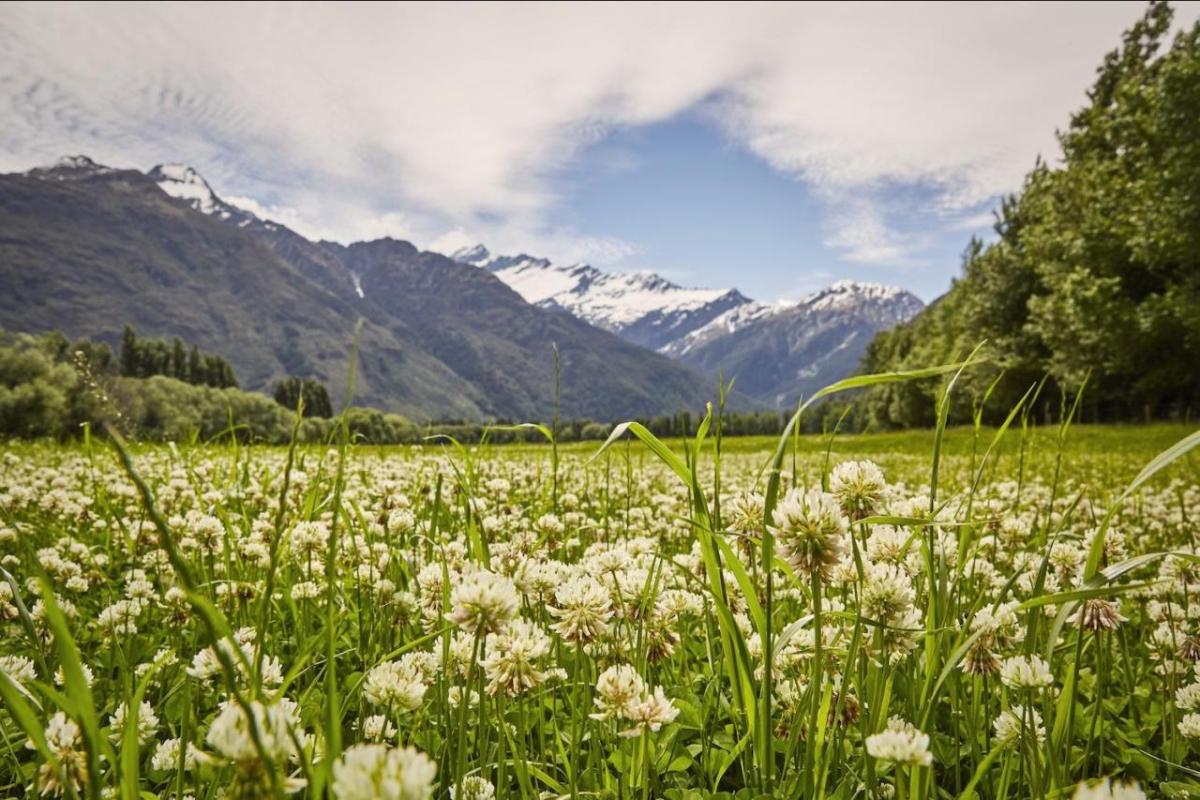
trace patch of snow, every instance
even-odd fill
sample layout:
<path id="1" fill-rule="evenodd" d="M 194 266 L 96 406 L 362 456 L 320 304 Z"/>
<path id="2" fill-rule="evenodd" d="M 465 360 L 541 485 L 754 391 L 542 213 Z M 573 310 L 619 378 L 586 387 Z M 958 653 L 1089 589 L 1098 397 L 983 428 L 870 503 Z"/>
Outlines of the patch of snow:
<path id="1" fill-rule="evenodd" d="M 184 201 L 197 211 L 225 221 L 235 221 L 239 227 L 244 227 L 259 220 L 253 213 L 220 198 L 202 176 L 192 167 L 177 163 L 158 165 L 147 173 L 160 189 L 170 196 Z M 269 230 L 275 230 L 276 226 L 266 223 L 264 227 Z"/>
<path id="2" fill-rule="evenodd" d="M 207 214 L 223 211 L 227 220 L 229 211 L 218 207 L 219 200 L 207 182 L 192 167 L 181 164 L 164 164 L 156 167 L 151 171 L 150 175 L 164 192 L 173 197 L 184 200 L 201 212 Z"/>
<path id="3" fill-rule="evenodd" d="M 33 168 L 24 174 L 31 175 L 37 175 L 45 173 L 58 173 L 55 177 L 59 180 L 63 180 L 66 176 L 61 173 L 68 172 L 78 175 L 97 175 L 115 172 L 113 168 L 99 164 L 85 154 L 63 156 L 52 164 Z"/>
<path id="4" fill-rule="evenodd" d="M 652 272 L 607 273 L 586 264 L 556 265 L 547 260 L 526 255 L 494 256 L 483 244 L 458 250 L 451 256 L 454 260 L 487 269 L 530 303 L 560 308 L 597 326 L 617 332 L 652 315 L 676 318 L 674 322 L 723 298 L 731 292 L 727 289 L 698 289 L 681 287 Z"/>

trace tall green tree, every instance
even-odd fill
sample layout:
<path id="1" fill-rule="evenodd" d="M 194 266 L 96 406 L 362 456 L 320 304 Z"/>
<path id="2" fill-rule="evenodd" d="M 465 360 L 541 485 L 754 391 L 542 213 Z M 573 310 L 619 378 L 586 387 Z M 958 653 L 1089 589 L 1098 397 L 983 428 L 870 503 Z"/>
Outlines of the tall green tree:
<path id="1" fill-rule="evenodd" d="M 1018 195 L 1005 199 L 998 213 L 996 242 L 986 246 L 972 242 L 964 256 L 962 274 L 947 293 L 910 322 L 878 336 L 868 349 L 863 368 L 872 373 L 952 361 L 985 339 L 991 366 L 976 371 L 964 384 L 978 394 L 1003 370 L 993 407 L 1006 410 L 1042 374 L 1052 379 L 1046 399 L 1076 388 L 1090 375 L 1087 410 L 1092 418 L 1111 419 L 1189 414 L 1200 405 L 1200 22 L 1168 41 L 1173 13 L 1166 2 L 1155 2 L 1124 35 L 1120 46 L 1105 57 L 1085 103 L 1059 135 L 1062 166 L 1036 162 Z M 869 390 L 865 407 L 870 421 L 883 426 L 928 424 L 932 385 L 900 384 Z"/>

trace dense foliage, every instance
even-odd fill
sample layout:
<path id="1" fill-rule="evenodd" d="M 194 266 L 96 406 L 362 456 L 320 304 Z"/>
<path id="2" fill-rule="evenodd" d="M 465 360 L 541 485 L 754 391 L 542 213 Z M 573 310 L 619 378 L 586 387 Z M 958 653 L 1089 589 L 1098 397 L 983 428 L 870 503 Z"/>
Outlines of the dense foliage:
<path id="1" fill-rule="evenodd" d="M 0 332 L 0 437 L 73 437 L 81 435 L 86 422 L 94 432 L 110 424 L 126 436 L 149 441 L 206 441 L 231 432 L 243 441 L 283 444 L 290 438 L 298 397 L 304 394 L 304 417 L 299 433 L 302 442 L 328 441 L 336 425 L 327 389 L 314 379 L 289 378 L 277 384 L 273 399 L 234 388 L 197 385 L 151 370 L 146 376 L 128 377 L 126 353 L 140 354 L 128 363 L 155 363 L 155 359 L 140 361 L 143 353 L 159 353 L 166 342 L 138 339 L 124 348 L 118 365 L 107 345 L 82 339 L 73 343 L 58 331 L 38 336 Z M 439 434 L 467 443 L 544 440 L 537 430 L 513 427 L 514 420 L 475 421 L 441 420 L 418 426 L 402 416 L 354 406 L 346 415 L 347 429 L 359 441 L 376 444 L 416 443 Z M 725 413 L 722 433 L 730 436 L 779 434 L 787 416 L 775 411 Z M 640 419 L 649 430 L 660 436 L 694 435 L 701 420 L 688 411 Z M 574 419 L 558 422 L 558 441 L 604 440 L 612 430 L 611 422 Z M 214 365 L 216 375 L 224 374 L 229 365 L 219 356 L 200 354 L 200 363 Z M 189 352 L 178 339 L 168 350 L 167 367 L 174 363 L 171 351 Z M 808 430 L 821 430 L 822 417 L 816 415 L 808 424 Z"/>
<path id="2" fill-rule="evenodd" d="M 138 338 L 132 326 L 125 325 L 122 336 L 120 359 L 120 374 L 127 377 L 144 378 L 159 375 L 170 377 L 190 384 L 209 386 L 217 388 L 236 388 L 238 384 L 232 366 L 220 356 L 201 352 L 194 343 L 189 350 L 183 341 L 177 336 L 171 340 Z"/>
<path id="3" fill-rule="evenodd" d="M 864 372 L 873 373 L 954 360 L 985 340 L 992 367 L 972 378 L 979 396 L 1001 370 L 1006 374 L 994 393 L 994 408 L 1006 409 L 1046 373 L 1058 387 L 1071 393 L 1091 373 L 1082 416 L 1091 420 L 1194 415 L 1200 408 L 1200 22 L 1179 34 L 1163 53 L 1172 15 L 1166 3 L 1154 3 L 1102 65 L 1086 106 L 1072 116 L 1069 127 L 1059 135 L 1063 162 L 1057 167 L 1040 161 L 1027 177 L 1021 194 L 1003 203 L 996 226 L 998 240 L 986 246 L 974 241 L 965 252 L 963 274 L 946 294 L 913 320 L 873 339 L 864 359 Z M 866 415 L 872 424 L 887 426 L 927 425 L 933 423 L 932 385 L 906 384 L 871 390 Z M 957 412 L 965 416 L 971 405 L 965 401 Z"/>
<path id="4" fill-rule="evenodd" d="M 294 410 L 299 407 L 303 416 L 325 418 L 333 417 L 333 411 L 328 392 L 324 385 L 315 379 L 290 377 L 277 383 L 273 395 L 276 402 L 283 407 Z"/>

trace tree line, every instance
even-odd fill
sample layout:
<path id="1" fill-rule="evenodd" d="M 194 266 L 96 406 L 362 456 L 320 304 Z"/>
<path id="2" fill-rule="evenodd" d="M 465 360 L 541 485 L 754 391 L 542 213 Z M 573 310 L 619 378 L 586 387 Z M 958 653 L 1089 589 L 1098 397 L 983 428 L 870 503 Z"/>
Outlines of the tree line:
<path id="1" fill-rule="evenodd" d="M 218 388 L 236 388 L 238 384 L 232 366 L 221 356 L 201 352 L 194 343 L 189 349 L 179 337 L 174 337 L 170 341 L 163 339 L 139 338 L 131 325 L 125 325 L 122 336 L 119 363 L 121 376 L 143 378 L 159 375 L 170 377 L 193 385 L 200 385 Z"/>
<path id="2" fill-rule="evenodd" d="M 1192 417 L 1200 407 L 1200 22 L 1181 32 L 1168 44 L 1172 13 L 1167 3 L 1155 2 L 1105 59 L 1085 104 L 1058 136 L 1063 158 L 1057 167 L 1039 159 L 1017 195 L 1005 198 L 997 214 L 995 242 L 972 241 L 964 251 L 962 273 L 948 292 L 911 321 L 874 337 L 861 364 L 864 374 L 912 369 L 959 360 L 983 341 L 986 364 L 963 375 L 951 419 L 964 420 L 990 391 L 985 417 L 997 422 L 1032 387 L 1047 379 L 1037 413 L 1052 413 L 1063 395 L 1071 396 L 1087 382 L 1079 417 L 1088 421 Z M 889 384 L 867 391 L 856 413 L 855 425 L 887 428 L 933 425 L 937 382 Z"/>
<path id="3" fill-rule="evenodd" d="M 0 437 L 48 437 L 63 439 L 78 437 L 86 425 L 98 432 L 110 425 L 127 437 L 150 441 L 203 441 L 230 434 L 244 441 L 287 443 L 295 424 L 295 411 L 303 398 L 300 438 L 306 442 L 329 441 L 338 424 L 326 387 L 314 378 L 287 377 L 275 385 L 272 397 L 239 389 L 224 358 L 200 352 L 182 341 L 141 338 L 128 326 L 117 358 L 108 344 L 85 339 L 73 341 L 58 331 L 39 335 L 0 331 Z M 377 444 L 416 444 L 450 436 L 463 443 L 543 441 L 537 430 L 514 427 L 516 420 L 475 421 L 447 420 L 418 424 L 401 415 L 356 406 L 346 410 L 345 423 L 356 441 Z M 789 414 L 775 411 L 724 412 L 721 421 L 723 435 L 779 435 Z M 685 410 L 676 414 L 647 417 L 637 420 L 661 437 L 695 434 L 701 416 Z M 558 441 L 599 441 L 608 437 L 614 425 L 607 421 L 572 419 L 557 422 Z M 203 369 L 186 369 L 187 380 L 178 376 L 174 366 L 192 361 L 191 353 L 197 353 Z M 206 378 L 209 365 L 215 378 L 226 376 L 213 385 Z M 819 424 L 814 414 L 808 425 Z"/>

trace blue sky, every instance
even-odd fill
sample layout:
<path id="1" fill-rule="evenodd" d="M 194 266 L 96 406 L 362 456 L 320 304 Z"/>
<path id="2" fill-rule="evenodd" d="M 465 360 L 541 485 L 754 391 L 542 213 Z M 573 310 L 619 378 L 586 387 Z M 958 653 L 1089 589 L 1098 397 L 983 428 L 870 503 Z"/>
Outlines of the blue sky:
<path id="1" fill-rule="evenodd" d="M 807 183 L 784 175 L 696 115 L 685 114 L 660 124 L 617 132 L 587 150 L 558 177 L 562 200 L 553 212 L 551 223 L 562 227 L 600 230 L 638 246 L 619 262 L 626 269 L 651 269 L 682 284 L 709 287 L 734 285 L 753 298 L 795 298 L 843 277 L 905 286 L 928 301 L 942 292 L 958 269 L 961 252 L 972 234 L 991 238 L 990 200 L 973 209 L 976 213 L 951 225 L 932 210 L 937 204 L 938 190 L 918 185 L 898 186 L 879 194 L 886 199 L 891 227 L 926 239 L 908 262 L 863 263 L 830 241 L 833 235 L 824 204 Z"/>
<path id="2" fill-rule="evenodd" d="M 390 236 L 443 252 L 482 242 L 497 253 L 523 252 L 615 270 L 652 269 L 685 284 L 738 288 L 758 300 L 794 298 L 842 277 L 902 285 L 929 300 L 946 290 L 971 233 L 988 234 L 997 197 L 1016 190 L 1038 154 L 1056 160 L 1055 132 L 1083 102 L 1099 63 L 1146 6 L 1130 2 L 807 4 L 803 3 L 83 4 L 6 3 L 0 16 L 0 171 L 22 170 L 79 152 L 115 166 L 145 169 L 162 162 L 194 166 L 224 198 L 312 237 L 348 241 Z M 1177 25 L 1193 25 L 1200 3 L 1174 3 Z"/>

